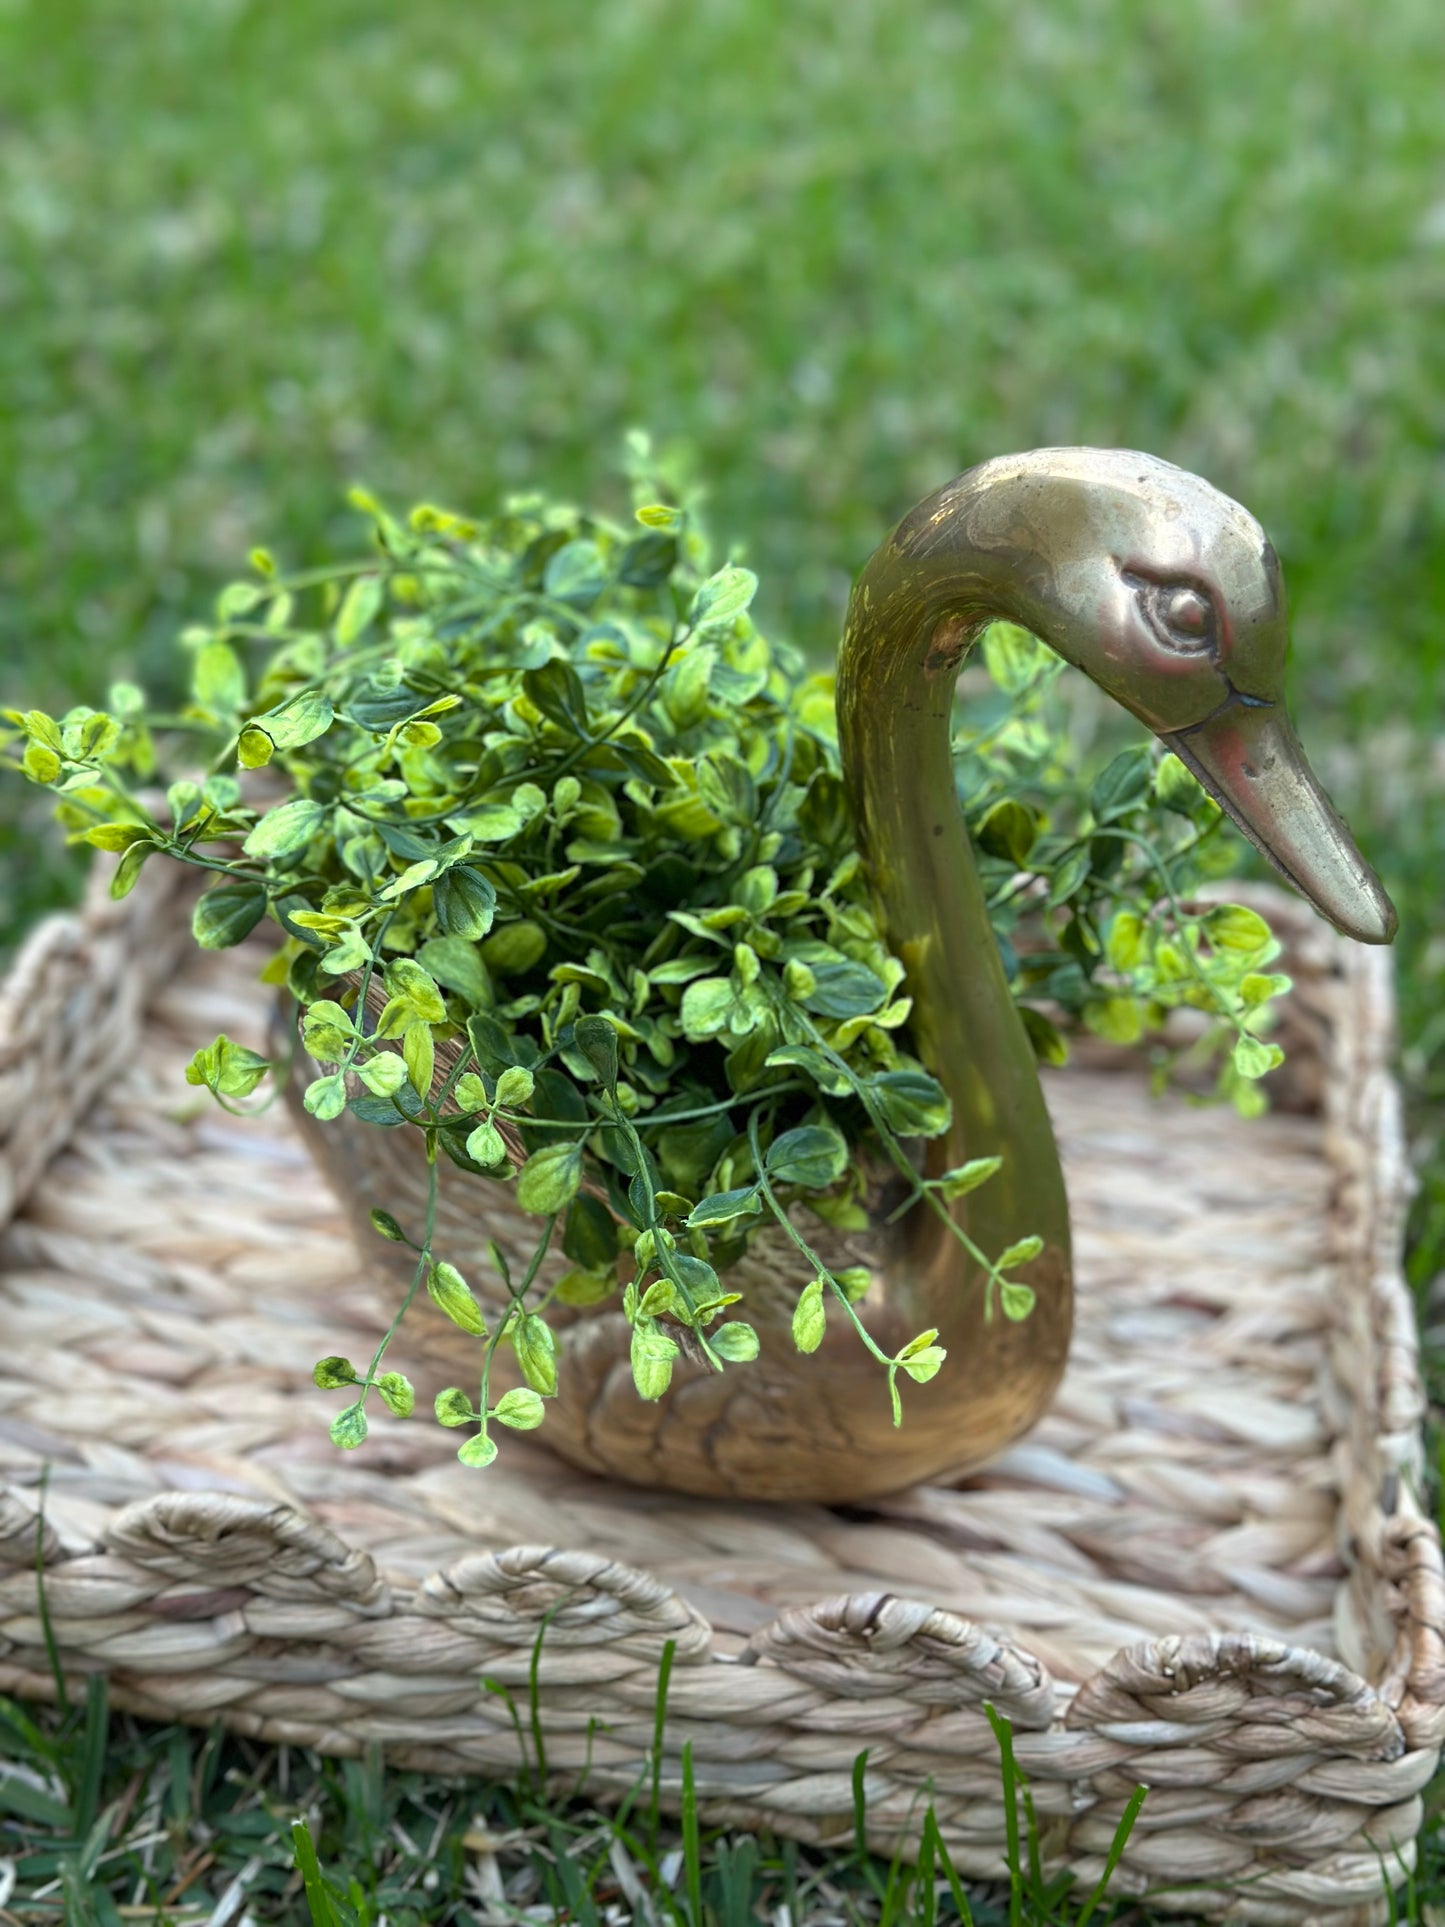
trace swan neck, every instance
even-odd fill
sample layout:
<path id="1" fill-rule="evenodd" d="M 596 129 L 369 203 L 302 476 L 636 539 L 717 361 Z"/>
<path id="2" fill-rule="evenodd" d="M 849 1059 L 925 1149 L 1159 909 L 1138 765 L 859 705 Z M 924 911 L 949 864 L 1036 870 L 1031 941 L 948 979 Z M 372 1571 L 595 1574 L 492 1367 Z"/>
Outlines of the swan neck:
<path id="1" fill-rule="evenodd" d="M 997 616 L 1017 616 L 1020 603 L 996 574 L 992 557 L 939 541 L 935 520 L 924 553 L 895 535 L 865 568 L 853 595 L 839 664 L 838 711 L 843 768 L 860 845 L 890 945 L 906 967 L 915 1051 L 951 1097 L 954 1119 L 948 1137 L 929 1145 L 930 1169 L 938 1170 L 981 1156 L 1002 1155 L 1002 1172 L 955 1205 L 955 1215 L 987 1251 L 1037 1232 L 1067 1267 L 1068 1229 L 1062 1174 L 1032 1047 L 1010 991 L 956 794 L 951 737 L 953 699 L 960 665 L 982 629 Z M 934 1254 L 933 1265 L 961 1262 Z"/>

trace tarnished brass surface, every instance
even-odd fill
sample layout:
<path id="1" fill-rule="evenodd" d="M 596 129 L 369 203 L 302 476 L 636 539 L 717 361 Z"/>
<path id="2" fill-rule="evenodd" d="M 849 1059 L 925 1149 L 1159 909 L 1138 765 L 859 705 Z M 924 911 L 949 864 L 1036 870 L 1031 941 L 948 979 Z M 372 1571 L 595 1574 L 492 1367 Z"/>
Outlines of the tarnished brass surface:
<path id="1" fill-rule="evenodd" d="M 1255 519 L 1200 479 L 1145 454 L 1065 448 L 999 459 L 970 470 L 913 510 L 871 559 L 855 587 L 839 662 L 838 712 L 844 765 L 859 835 L 891 941 L 908 970 L 916 1048 L 950 1092 L 955 1118 L 948 1137 L 929 1145 L 931 1169 L 1001 1153 L 1002 1172 L 953 1207 L 974 1243 L 993 1254 L 1031 1232 L 1044 1237 L 1043 1253 L 1019 1274 L 1037 1289 L 1037 1306 L 1027 1322 L 984 1321 L 982 1279 L 946 1228 L 923 1209 L 833 1259 L 872 1266 L 875 1284 L 860 1309 L 880 1345 L 890 1353 L 923 1328 L 937 1327 L 949 1359 L 932 1383 L 906 1387 L 904 1426 L 894 1430 L 882 1371 L 841 1318 L 830 1316 L 824 1344 L 810 1357 L 793 1350 L 787 1324 L 805 1277 L 780 1233 L 761 1238 L 729 1282 L 744 1290 L 764 1348 L 756 1363 L 717 1375 L 684 1361 L 663 1401 L 644 1405 L 631 1388 L 626 1323 L 616 1309 L 580 1319 L 562 1334 L 559 1393 L 541 1436 L 572 1462 L 629 1481 L 712 1496 L 845 1502 L 963 1473 L 994 1455 L 1041 1416 L 1065 1366 L 1073 1315 L 1069 1224 L 1063 1179 L 1033 1055 L 1005 980 L 954 790 L 949 727 L 957 669 L 980 630 L 998 616 L 1018 622 L 1078 667 L 1171 745 L 1285 876 L 1343 931 L 1371 943 L 1391 939 L 1394 909 L 1311 774 L 1281 704 L 1287 632 L 1279 563 Z M 398 1168 L 412 1133 L 382 1133 L 347 1118 L 307 1132 L 361 1216 L 371 1202 L 396 1208 L 419 1173 Z M 448 1256 L 467 1262 L 455 1239 L 479 1208 L 474 1181 L 444 1173 Z M 489 1196 L 491 1223 L 476 1222 L 478 1248 L 492 1235 L 506 1195 Z"/>
<path id="2" fill-rule="evenodd" d="M 852 597 L 839 667 L 838 710 L 844 765 L 859 835 L 893 947 L 907 966 L 917 1047 L 953 1100 L 953 1131 L 930 1148 L 938 1170 L 978 1156 L 1002 1154 L 1003 1171 L 953 1208 L 975 1243 L 992 1254 L 1029 1232 L 1045 1237 L 1045 1252 L 1021 1275 L 1037 1288 L 1037 1308 L 1024 1325 L 982 1321 L 982 1278 L 937 1221 L 915 1210 L 888 1255 L 879 1293 L 915 1328 L 936 1325 L 950 1357 L 925 1398 L 909 1397 L 910 1461 L 931 1460 L 931 1477 L 949 1476 L 989 1458 L 1043 1411 L 1064 1368 L 1073 1313 L 1069 1228 L 1061 1169 L 1030 1045 L 1008 990 L 953 788 L 950 718 L 958 666 L 982 627 L 1000 616 L 1020 624 L 1084 672 L 1170 744 L 1276 867 L 1344 933 L 1378 943 L 1394 935 L 1395 911 L 1311 773 L 1282 705 L 1287 629 L 1280 565 L 1255 518 L 1199 478 L 1135 452 L 1061 448 L 994 460 L 965 473 L 912 511 L 864 569 Z M 859 1414 L 859 1457 L 887 1463 L 895 1440 Z"/>

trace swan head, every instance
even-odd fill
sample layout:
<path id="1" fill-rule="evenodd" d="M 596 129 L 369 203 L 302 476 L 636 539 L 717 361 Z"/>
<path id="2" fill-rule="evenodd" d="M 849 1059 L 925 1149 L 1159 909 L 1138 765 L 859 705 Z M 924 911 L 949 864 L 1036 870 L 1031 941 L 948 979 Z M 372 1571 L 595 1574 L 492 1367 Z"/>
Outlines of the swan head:
<path id="1" fill-rule="evenodd" d="M 1276 868 L 1343 933 L 1370 943 L 1390 942 L 1397 924 L 1393 906 L 1309 767 L 1283 704 L 1288 628 L 1282 575 L 1274 549 L 1253 515 L 1202 479 L 1157 458 L 1127 450 L 1047 449 L 991 461 L 969 471 L 908 519 L 898 536 L 916 554 L 960 546 L 979 573 L 981 600 L 1030 629 L 1162 738 Z"/>

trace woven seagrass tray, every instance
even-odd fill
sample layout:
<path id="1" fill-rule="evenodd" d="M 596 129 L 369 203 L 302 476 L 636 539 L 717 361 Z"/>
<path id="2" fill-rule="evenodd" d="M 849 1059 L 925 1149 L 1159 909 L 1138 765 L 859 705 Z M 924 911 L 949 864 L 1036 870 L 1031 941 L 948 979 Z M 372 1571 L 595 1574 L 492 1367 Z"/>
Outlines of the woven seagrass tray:
<path id="1" fill-rule="evenodd" d="M 1049 1078 L 1075 1215 L 1082 1301 L 1072 1364 L 1053 1411 L 1033 1435 L 960 1489 L 924 1488 L 856 1511 L 723 1505 L 629 1490 L 574 1473 L 523 1436 L 484 1474 L 457 1465 L 454 1438 L 426 1420 L 376 1425 L 364 1449 L 342 1458 L 325 1438 L 334 1398 L 311 1386 L 309 1364 L 334 1349 L 365 1355 L 389 1312 L 280 1109 L 237 1122 L 183 1084 L 183 1062 L 218 1029 L 259 1044 L 269 1014 L 252 953 L 192 954 L 184 887 L 152 874 L 132 899 L 49 921 L 28 943 L 0 1003 L 0 1689 L 44 1698 L 51 1690 L 34 1574 L 38 1533 L 53 1631 L 71 1675 L 104 1668 L 121 1706 L 346 1753 L 378 1740 L 394 1760 L 477 1775 L 515 1773 L 523 1741 L 488 1679 L 511 1689 L 525 1718 L 533 1657 L 548 1767 L 603 1799 L 634 1784 L 651 1745 L 660 1658 L 674 1641 L 661 1785 L 676 1797 L 687 1740 L 707 1817 L 823 1841 L 852 1828 L 851 1764 L 865 1747 L 869 1829 L 881 1849 L 914 1838 L 926 1799 L 964 1871 L 997 1874 L 1006 1836 L 996 1752 L 983 1702 L 1010 1716 L 1049 1862 L 1094 1881 L 1132 1787 L 1152 1789 L 1114 1888 L 1196 1916 L 1283 1923 L 1376 1921 L 1407 1867 L 1445 1724 L 1441 1551 L 1418 1498 L 1422 1406 L 1412 1311 L 1397 1265 L 1405 1176 L 1389 1056 L 1392 998 L 1387 957 L 1337 941 L 1279 896 L 1267 899 L 1296 978 L 1285 1103 L 1258 1124 L 1148 1095 L 1137 1073 L 1100 1057 Z M 446 1329 L 422 1321 L 396 1356 L 425 1399 L 459 1374 Z"/>

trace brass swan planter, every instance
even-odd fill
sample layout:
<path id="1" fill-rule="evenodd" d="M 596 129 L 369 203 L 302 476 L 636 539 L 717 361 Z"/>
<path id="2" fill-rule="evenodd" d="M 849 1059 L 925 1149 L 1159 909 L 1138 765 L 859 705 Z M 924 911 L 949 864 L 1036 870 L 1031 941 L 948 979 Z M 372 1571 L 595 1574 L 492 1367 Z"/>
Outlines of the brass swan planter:
<path id="1" fill-rule="evenodd" d="M 642 1403 L 631 1384 L 628 1323 L 618 1308 L 573 1313 L 560 1338 L 558 1390 L 541 1437 L 570 1462 L 618 1479 L 702 1495 L 841 1503 L 967 1472 L 1027 1430 L 1044 1411 L 1065 1368 L 1072 1320 L 1072 1266 L 1065 1185 L 1032 1049 L 1008 989 L 954 790 L 949 723 L 958 668 L 984 625 L 1002 616 L 1031 631 L 1162 737 L 1287 880 L 1344 934 L 1376 944 L 1393 938 L 1395 911 L 1311 772 L 1282 704 L 1287 627 L 1279 562 L 1257 521 L 1204 481 L 1151 456 L 1119 450 L 1045 449 L 982 463 L 917 505 L 869 561 L 853 592 L 839 662 L 837 703 L 842 757 L 857 833 L 891 946 L 906 968 L 915 1049 L 952 1099 L 952 1129 L 927 1145 L 929 1175 L 979 1156 L 1002 1155 L 998 1177 L 953 1204 L 955 1219 L 984 1252 L 1037 1232 L 1044 1248 L 1019 1274 L 1036 1291 L 1035 1311 L 1021 1323 L 983 1317 L 982 1275 L 939 1218 L 916 1206 L 895 1227 L 844 1240 L 808 1234 L 830 1265 L 868 1264 L 874 1281 L 858 1309 L 885 1352 L 932 1326 L 950 1357 L 933 1381 L 910 1389 L 904 1425 L 894 1429 L 883 1375 L 840 1316 L 811 1356 L 794 1350 L 787 1327 L 807 1273 L 780 1229 L 756 1234 L 728 1286 L 743 1289 L 763 1346 L 756 1362 L 721 1375 L 685 1358 L 661 1402 Z M 409 1133 L 381 1132 L 346 1115 L 320 1129 L 296 1105 L 309 1141 L 363 1228 L 372 1203 L 419 1210 L 426 1180 Z M 523 1260 L 535 1240 L 507 1197 L 449 1169 L 441 1173 L 437 1245 L 463 1265 L 491 1239 Z"/>

